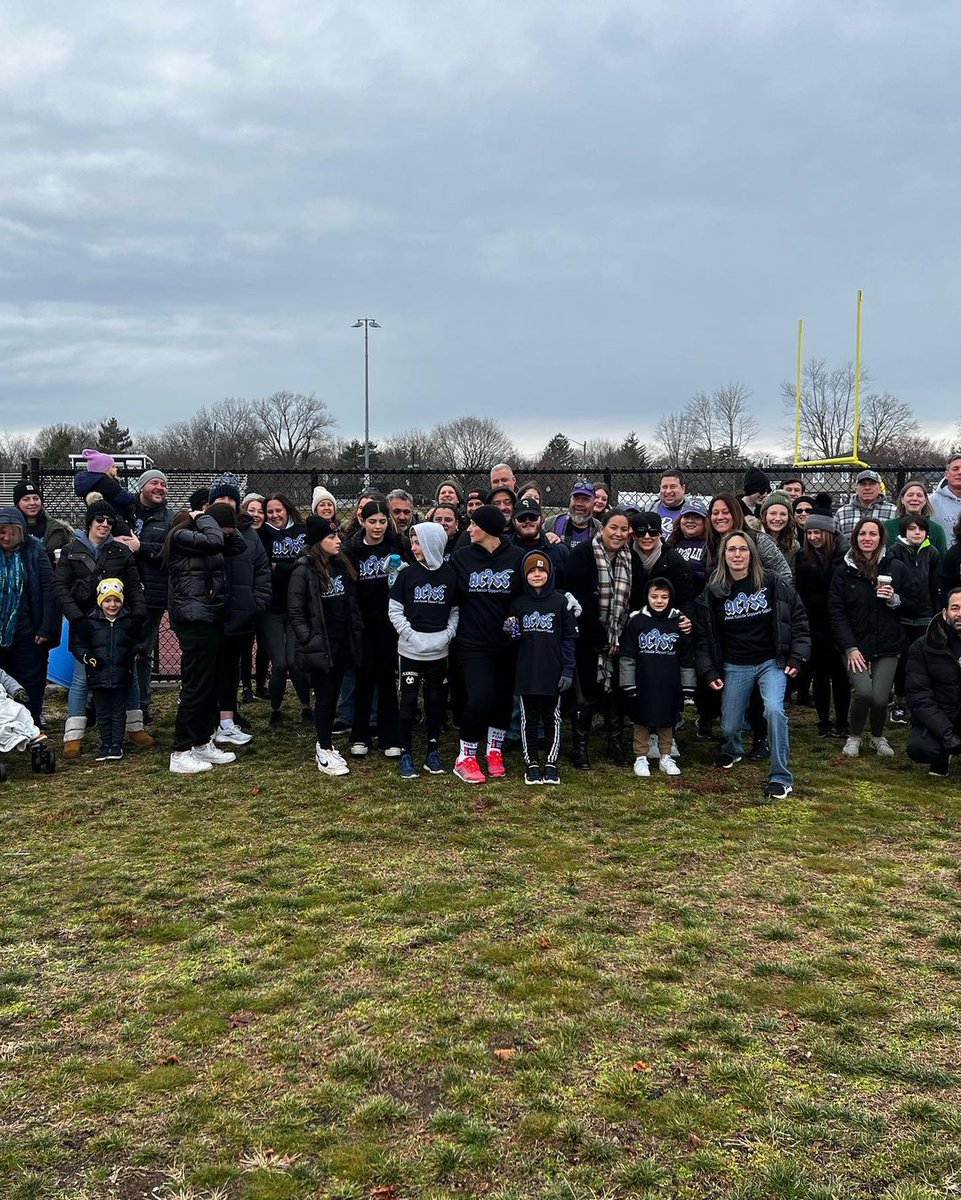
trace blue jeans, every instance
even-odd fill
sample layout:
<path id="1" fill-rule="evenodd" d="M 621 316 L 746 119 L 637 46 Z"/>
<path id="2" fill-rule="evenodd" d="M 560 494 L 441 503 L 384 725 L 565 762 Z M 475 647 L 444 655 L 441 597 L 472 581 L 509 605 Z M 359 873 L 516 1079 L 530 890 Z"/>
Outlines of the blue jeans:
<path id="1" fill-rule="evenodd" d="M 770 782 L 792 785 L 793 777 L 788 768 L 789 744 L 788 720 L 784 703 L 788 678 L 773 658 L 757 665 L 724 664 L 724 686 L 721 693 L 721 718 L 724 741 L 721 751 L 736 756 L 743 756 L 744 748 L 741 732 L 751 695 L 756 682 L 760 692 L 768 725 L 768 734 L 771 750 Z"/>

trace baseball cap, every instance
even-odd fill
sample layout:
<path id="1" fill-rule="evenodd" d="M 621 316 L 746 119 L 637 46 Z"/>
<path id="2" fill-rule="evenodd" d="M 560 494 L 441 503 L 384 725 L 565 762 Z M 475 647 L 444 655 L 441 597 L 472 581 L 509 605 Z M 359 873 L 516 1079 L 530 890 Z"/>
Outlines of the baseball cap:
<path id="1" fill-rule="evenodd" d="M 873 470 L 868 469 L 860 472 L 856 477 L 855 483 L 859 483 L 869 481 L 878 483 L 882 482 L 880 474 Z"/>
<path id="2" fill-rule="evenodd" d="M 587 496 L 593 499 L 596 495 L 594 486 L 589 482 L 581 480 L 576 482 L 571 489 L 571 496 L 578 495 Z"/>

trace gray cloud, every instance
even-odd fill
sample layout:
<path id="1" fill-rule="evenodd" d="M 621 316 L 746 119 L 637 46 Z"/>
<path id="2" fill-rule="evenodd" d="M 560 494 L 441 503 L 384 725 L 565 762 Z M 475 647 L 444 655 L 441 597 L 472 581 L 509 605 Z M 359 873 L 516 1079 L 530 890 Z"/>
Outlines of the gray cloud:
<path id="1" fill-rule="evenodd" d="M 330 402 L 345 436 L 360 432 L 361 339 L 348 326 L 360 314 L 382 321 L 371 343 L 375 435 L 469 411 L 496 414 L 529 445 L 560 428 L 576 436 L 651 430 L 662 410 L 736 376 L 751 385 L 769 442 L 777 438 L 779 381 L 792 373 L 796 317 L 806 316 L 808 351 L 838 362 L 853 356 L 855 289 L 865 287 L 865 354 L 877 384 L 908 399 L 934 427 L 956 421 L 959 354 L 950 316 L 958 307 L 956 52 L 961 16 L 951 3 L 692 3 L 472 6 L 398 3 L 128 5 L 122 17 L 55 4 L 38 17 L 23 3 L 9 4 L 0 45 L 0 280 L 0 348 L 4 356 L 0 416 L 10 429 L 116 411 L 136 427 L 150 427 L 226 395 L 257 395 L 283 387 L 316 391 Z"/>

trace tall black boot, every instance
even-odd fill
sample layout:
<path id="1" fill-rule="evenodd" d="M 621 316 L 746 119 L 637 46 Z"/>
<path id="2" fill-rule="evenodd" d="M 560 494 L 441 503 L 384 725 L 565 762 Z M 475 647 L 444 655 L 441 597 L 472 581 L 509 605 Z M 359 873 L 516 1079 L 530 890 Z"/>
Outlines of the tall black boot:
<path id="1" fill-rule="evenodd" d="M 589 706 L 582 706 L 573 710 L 572 717 L 573 747 L 572 752 L 572 764 L 576 769 L 585 770 L 590 770 L 590 763 L 588 751 L 588 742 L 592 720 L 592 712 Z"/>
<path id="2" fill-rule="evenodd" d="M 623 715 L 618 704 L 618 697 L 614 694 L 605 695 L 604 708 L 604 717 L 608 755 L 616 765 L 624 765 L 627 760 L 623 744 L 624 724 Z"/>

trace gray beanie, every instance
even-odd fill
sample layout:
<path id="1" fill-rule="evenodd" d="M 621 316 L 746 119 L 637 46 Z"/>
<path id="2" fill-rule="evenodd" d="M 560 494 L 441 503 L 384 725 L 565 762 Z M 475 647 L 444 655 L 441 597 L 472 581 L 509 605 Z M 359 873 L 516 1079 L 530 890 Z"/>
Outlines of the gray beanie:
<path id="1" fill-rule="evenodd" d="M 139 495 L 140 492 L 147 483 L 154 480 L 161 480 L 168 484 L 168 479 L 164 472 L 157 469 L 148 469 L 141 474 L 134 483 L 134 492 Z"/>

